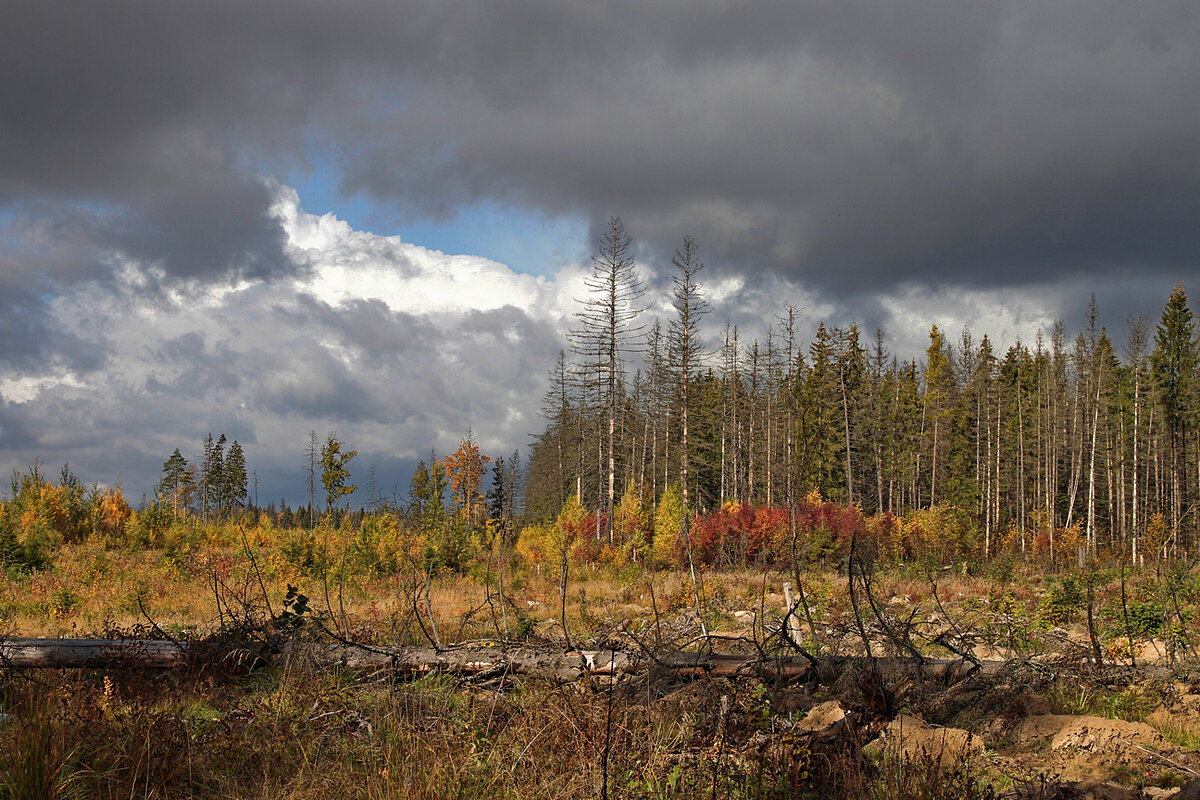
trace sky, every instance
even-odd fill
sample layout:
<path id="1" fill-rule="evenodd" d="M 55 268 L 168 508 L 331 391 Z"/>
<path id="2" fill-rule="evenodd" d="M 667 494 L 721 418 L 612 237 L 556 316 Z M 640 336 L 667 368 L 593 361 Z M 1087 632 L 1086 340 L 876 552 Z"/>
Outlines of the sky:
<path id="1" fill-rule="evenodd" d="M 306 438 L 335 433 L 360 454 L 351 467 L 363 502 L 372 466 L 379 494 L 404 493 L 415 460 L 454 449 L 468 432 L 493 456 L 524 449 L 544 424 L 537 414 L 547 375 L 572 325 L 598 239 L 613 215 L 622 217 L 648 285 L 648 315 L 667 309 L 671 255 L 685 235 L 699 244 L 711 342 L 728 318 L 752 338 L 792 304 L 807 336 L 820 321 L 882 329 L 898 357 L 920 357 L 931 323 L 1010 345 L 1062 321 L 1078 331 L 1091 296 L 1118 344 L 1132 315 L 1156 318 L 1173 285 L 1200 285 L 1200 6 L 1192 2 L 935 2 L 695 0 L 427 0 L 210 0 L 204 3 L 98 0 L 68 8 L 41 0 L 7 0 L 0 44 L 0 470 L 70 466 L 86 483 L 121 484 L 134 501 L 150 489 L 174 447 L 194 459 L 207 432 L 241 441 L 263 502 L 302 498 Z"/>

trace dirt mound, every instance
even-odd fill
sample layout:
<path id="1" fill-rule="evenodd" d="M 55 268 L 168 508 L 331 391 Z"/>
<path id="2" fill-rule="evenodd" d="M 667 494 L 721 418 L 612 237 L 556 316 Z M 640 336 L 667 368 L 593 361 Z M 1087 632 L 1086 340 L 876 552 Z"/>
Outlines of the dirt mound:
<path id="1" fill-rule="evenodd" d="M 1113 776 L 1120 770 L 1143 770 L 1157 763 L 1154 753 L 1172 748 L 1158 731 L 1144 723 L 1109 719 L 1101 717 L 1047 714 L 1028 717 L 1016 730 L 1016 746 L 1027 751 L 1047 751 L 1041 767 L 1068 779 L 1092 779 Z"/>
<path id="2" fill-rule="evenodd" d="M 813 706 L 799 724 L 800 729 L 811 731 L 823 729 L 843 719 L 846 715 L 839 701 L 833 700 Z"/>
<path id="3" fill-rule="evenodd" d="M 1043 784 L 1035 782 L 1009 796 L 1023 800 L 1145 800 L 1147 795 L 1139 791 L 1110 783 L 1094 781 L 1086 781 L 1080 782 L 1068 781 Z"/>
<path id="4" fill-rule="evenodd" d="M 981 738 L 961 729 L 933 727 L 918 717 L 902 714 L 889 723 L 880 737 L 863 749 L 869 754 L 880 753 L 907 761 L 935 759 L 942 765 L 948 765 L 963 759 L 979 756 L 984 751 L 984 744 Z"/>
<path id="5" fill-rule="evenodd" d="M 1200 800 L 1200 777 L 1187 783 L 1175 794 L 1169 796 L 1169 800 Z"/>
<path id="6" fill-rule="evenodd" d="M 1055 751 L 1070 748 L 1095 752 L 1105 751 L 1122 752 L 1135 749 L 1135 745 L 1153 749 L 1160 749 L 1169 746 L 1163 736 L 1156 730 L 1145 723 L 1116 720 L 1094 716 L 1077 716 L 1048 714 L 1027 717 L 1016 731 L 1018 744 L 1029 745 L 1050 739 L 1050 750 Z"/>

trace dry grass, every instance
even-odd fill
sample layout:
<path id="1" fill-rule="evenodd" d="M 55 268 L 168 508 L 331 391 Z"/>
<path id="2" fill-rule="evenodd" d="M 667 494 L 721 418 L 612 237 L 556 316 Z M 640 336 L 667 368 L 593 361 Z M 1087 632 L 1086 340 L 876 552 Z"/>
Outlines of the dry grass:
<path id="1" fill-rule="evenodd" d="M 712 694 L 690 692 L 677 699 L 647 703 L 625 693 L 614 695 L 612 725 L 608 725 L 609 699 L 591 686 L 526 685 L 501 693 L 460 688 L 449 678 L 430 678 L 411 684 L 365 682 L 348 675 L 311 673 L 295 665 L 232 682 L 206 676 L 68 675 L 28 681 L 10 673 L 0 680 L 0 702 L 17 721 L 0 732 L 0 773 L 35 796 L 138 797 L 191 797 L 195 796 L 296 798 L 595 797 L 606 778 L 598 754 L 610 749 L 608 780 L 615 797 L 654 796 L 649 788 L 669 781 L 707 787 L 712 777 L 704 754 L 715 744 L 714 715 L 704 709 Z"/>
<path id="2" fill-rule="evenodd" d="M 846 797 L 919 797 L 946 792 L 985 798 L 987 788 L 971 770 L 911 769 L 897 778 L 885 763 L 865 770 L 835 754 L 805 752 L 788 734 L 812 699 L 796 687 L 715 680 L 686 685 L 630 684 L 610 694 L 603 680 L 571 686 L 499 683 L 481 689 L 438 676 L 407 684 L 314 670 L 294 662 L 236 678 L 208 669 L 186 674 L 0 674 L 0 710 L 15 720 L 0 730 L 0 797 L 40 796 L 297 798 L 596 797 L 607 781 L 612 798 L 828 796 L 834 785 Z M 356 639 L 402 643 L 422 641 L 429 611 L 412 570 L 387 575 L 349 562 L 340 588 L 341 569 L 331 569 L 328 582 L 285 558 L 281 535 L 254 540 L 253 559 L 228 535 L 149 550 L 108 549 L 97 543 L 61 547 L 47 572 L 0 577 L 0 632 L 52 636 L 147 632 L 147 615 L 171 633 L 216 631 L 227 608 L 270 605 L 277 615 L 288 586 L 297 586 L 328 619 L 346 618 Z M 567 621 L 578 642 L 596 642 L 622 624 L 648 641 L 677 646 L 698 633 L 690 575 L 682 571 L 655 572 L 632 566 L 572 565 L 567 597 Z M 482 566 L 431 578 L 428 597 L 442 642 L 519 635 L 561 646 L 558 575 L 509 563 L 505 566 L 506 605 L 495 601 L 495 575 Z M 927 578 L 916 571 L 879 572 L 873 588 L 886 615 L 949 615 L 982 635 L 1011 636 L 1012 621 L 1038 634 L 1042 577 L 1030 571 L 1005 580 L 950 571 L 937 576 L 937 599 Z M 783 572 L 749 570 L 702 571 L 700 593 L 709 629 L 765 637 L 783 612 Z M 805 594 L 820 633 L 844 631 L 823 644 L 847 653 L 859 645 L 849 615 L 845 575 L 827 572 L 803 575 Z M 1184 728 L 1167 734 L 1184 747 L 1196 745 Z M 1110 582 L 1098 594 L 1110 607 L 1117 587 Z"/>

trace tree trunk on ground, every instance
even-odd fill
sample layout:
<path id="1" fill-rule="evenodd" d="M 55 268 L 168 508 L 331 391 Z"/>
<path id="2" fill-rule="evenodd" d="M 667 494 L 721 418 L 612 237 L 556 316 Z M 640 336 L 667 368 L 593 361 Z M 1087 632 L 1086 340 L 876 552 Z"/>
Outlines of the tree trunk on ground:
<path id="1" fill-rule="evenodd" d="M 428 646 L 386 648 L 326 643 L 288 643 L 269 655 L 274 659 L 303 658 L 321 667 L 341 666 L 350 669 L 390 668 L 403 675 L 439 671 L 469 674 L 494 673 L 569 681 L 592 675 L 634 675 L 657 670 L 687 678 L 751 674 L 784 678 L 818 677 L 822 682 L 830 682 L 847 669 L 865 668 L 869 659 L 853 656 L 821 658 L 814 662 L 802 656 L 776 656 L 683 652 L 648 653 L 635 651 L 585 650 L 566 652 L 551 649 L 476 645 L 440 649 Z M 222 649 L 210 643 L 175 643 L 170 641 L 12 638 L 0 642 L 0 661 L 9 668 L 181 668 L 190 663 L 216 662 L 248 654 L 250 650 Z M 967 676 L 972 666 L 961 659 L 927 659 L 921 669 L 924 677 L 952 682 Z M 915 666 L 910 660 L 901 658 L 875 658 L 880 665 Z M 1008 662 L 983 661 L 983 674 L 996 673 Z"/>

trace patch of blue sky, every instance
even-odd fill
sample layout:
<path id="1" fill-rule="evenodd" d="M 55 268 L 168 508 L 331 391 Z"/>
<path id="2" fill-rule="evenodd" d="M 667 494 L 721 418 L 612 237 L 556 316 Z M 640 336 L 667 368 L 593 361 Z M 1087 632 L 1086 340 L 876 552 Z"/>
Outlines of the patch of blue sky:
<path id="1" fill-rule="evenodd" d="M 319 168 L 307 171 L 295 170 L 284 180 L 299 194 L 300 206 L 306 212 L 319 215 L 332 213 L 356 229 L 382 235 L 398 235 L 406 242 L 449 254 L 482 256 L 504 264 L 519 273 L 551 277 L 566 265 L 586 261 L 588 257 L 588 224 L 583 217 L 572 215 L 550 215 L 492 201 L 463 205 L 448 219 L 397 220 L 395 209 L 376 206 L 364 194 L 346 195 L 340 190 L 338 176 L 328 169 Z"/>
<path id="2" fill-rule="evenodd" d="M 456 217 L 443 221 L 420 221 L 400 226 L 396 231 L 404 240 L 448 253 L 480 255 L 504 264 L 517 272 L 548 277 L 555 275 L 563 266 L 585 260 L 588 241 L 586 220 L 574 217 L 553 217 L 511 206 L 493 203 L 479 203 L 459 208 Z"/>

